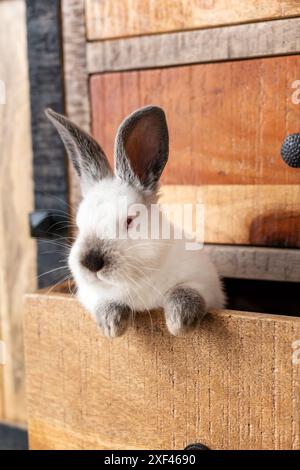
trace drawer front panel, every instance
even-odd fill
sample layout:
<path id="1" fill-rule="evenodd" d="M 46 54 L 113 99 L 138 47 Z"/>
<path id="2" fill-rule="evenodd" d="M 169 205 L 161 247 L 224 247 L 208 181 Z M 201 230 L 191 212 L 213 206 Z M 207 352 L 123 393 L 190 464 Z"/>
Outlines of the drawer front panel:
<path id="1" fill-rule="evenodd" d="M 245 245 L 293 247 L 300 246 L 300 186 L 296 185 L 203 185 L 199 186 L 177 185 L 166 185 L 161 188 L 161 195 L 160 202 L 165 203 L 175 203 L 180 204 L 199 203 L 204 205 L 204 237 L 206 243 Z M 201 242 L 201 232 L 198 236 Z M 196 231 L 196 225 L 192 228 Z M 188 231 L 189 226 L 185 226 Z"/>
<path id="2" fill-rule="evenodd" d="M 261 20 L 275 19 L 293 16 L 300 14 L 300 6 L 298 0 L 259 0 L 247 0 L 242 2 L 238 0 L 162 0 L 85 0 L 86 14 L 86 26 L 88 39 L 94 40 L 150 34 L 207 27 L 220 25 L 240 23 Z"/>
<path id="3" fill-rule="evenodd" d="M 280 157 L 281 144 L 286 135 L 300 130 L 298 90 L 294 88 L 300 65 L 300 56 L 289 56 L 158 69 L 93 75 L 90 81 L 93 132 L 113 162 L 113 146 L 116 129 L 124 117 L 138 107 L 149 104 L 158 104 L 166 110 L 170 133 L 170 159 L 161 179 L 166 188 L 163 192 L 165 202 L 203 202 L 205 206 L 205 241 L 211 243 L 240 244 L 264 246 L 300 247 L 300 175 L 299 170 L 288 167 Z"/>
<path id="4" fill-rule="evenodd" d="M 76 301 L 69 296 L 56 294 L 52 296 L 38 295 L 28 297 L 25 324 L 25 336 L 27 371 L 30 445 L 33 449 L 181 449 L 193 442 L 201 442 L 213 449 L 300 449 L 300 366 L 297 362 L 298 355 L 292 344 L 300 338 L 300 318 L 227 311 L 211 312 L 199 331 L 188 337 L 176 338 L 168 335 L 160 312 L 154 313 L 152 323 L 147 314 L 137 315 L 133 326 L 125 336 L 111 341 L 101 337 L 97 327 Z"/>
<path id="5" fill-rule="evenodd" d="M 94 134 L 112 159 L 115 132 L 122 119 L 129 113 L 141 106 L 148 104 L 158 104 L 166 110 L 170 133 L 170 158 L 162 180 L 166 184 L 300 184 L 300 173 L 286 166 L 281 159 L 279 150 L 286 134 L 300 131 L 300 117 L 299 104 L 292 102 L 295 91 L 292 86 L 299 76 L 300 56 L 274 58 L 207 64 L 131 72 L 98 75 L 91 77 L 92 124 Z"/>

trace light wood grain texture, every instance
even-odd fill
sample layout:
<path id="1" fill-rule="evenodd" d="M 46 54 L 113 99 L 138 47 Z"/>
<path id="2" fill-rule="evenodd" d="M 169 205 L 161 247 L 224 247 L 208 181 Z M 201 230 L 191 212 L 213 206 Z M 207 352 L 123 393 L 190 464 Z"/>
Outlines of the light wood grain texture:
<path id="1" fill-rule="evenodd" d="M 204 243 L 219 244 L 265 246 L 274 247 L 300 247 L 300 186 L 294 185 L 206 185 L 199 186 L 184 185 L 162 185 L 160 201 L 163 204 L 177 204 L 180 212 L 183 204 L 194 204 L 194 210 L 196 204 L 202 204 L 204 216 Z M 293 273 L 293 266 L 289 267 L 292 254 L 278 258 L 286 262 L 279 271 L 270 273 L 266 271 L 264 276 L 271 276 L 283 280 L 296 280 L 298 269 L 296 258 Z M 258 275 L 262 275 L 263 264 L 257 272 L 258 267 L 250 268 L 249 275 L 254 270 Z M 203 242 L 202 231 L 200 235 L 196 234 L 199 241 Z M 74 203 L 79 199 L 79 194 Z M 255 255 L 255 250 L 251 257 Z"/>
<path id="2" fill-rule="evenodd" d="M 253 279 L 279 281 L 296 282 L 300 282 L 300 250 L 294 249 L 265 248 L 259 247 L 240 246 L 218 245 L 209 244 L 204 246 L 204 250 L 210 256 L 217 268 L 219 273 L 224 277 L 244 279 Z"/>
<path id="3" fill-rule="evenodd" d="M 2 406 L 1 418 L 10 421 L 25 421 L 26 417 L 22 326 L 23 298 L 24 293 L 35 289 L 35 244 L 29 237 L 28 214 L 33 209 L 31 133 L 30 129 L 29 90 L 27 68 L 26 25 L 25 2 L 21 0 L 0 1 L 1 26 L 0 31 L 0 78 L 6 84 L 6 104 L 0 106 L 0 270 L 0 338 L 5 341 L 6 351 L 6 364 L 0 367 L 0 402 Z"/>
<path id="4" fill-rule="evenodd" d="M 62 8 L 62 31 L 63 35 L 64 75 L 65 99 L 66 113 L 70 119 L 77 123 L 81 128 L 88 132 L 90 131 L 90 112 L 88 82 L 88 76 L 86 58 L 86 47 L 85 14 L 85 0 L 62 0 L 61 4 Z M 76 201 L 75 206 L 78 202 L 79 186 L 73 167 L 69 163 L 69 178 L 71 183 L 69 187 L 69 194 L 70 200 Z"/>
<path id="5" fill-rule="evenodd" d="M 178 203 L 180 211 L 183 203 L 204 204 L 204 242 L 209 243 L 270 246 L 287 247 L 300 247 L 300 186 L 294 185 L 207 185 L 200 186 L 175 185 L 166 185 L 161 188 L 160 203 Z"/>
<path id="6" fill-rule="evenodd" d="M 164 34 L 123 39 L 91 42 L 87 43 L 87 65 L 89 73 L 95 73 L 135 69 L 140 69 L 196 63 L 267 56 L 298 53 L 300 49 L 300 18 L 289 19 L 202 30 Z"/>
<path id="7" fill-rule="evenodd" d="M 86 0 L 86 20 L 88 36 L 90 40 L 132 36 L 201 28 L 227 24 L 232 24 L 300 15 L 300 6 L 298 0 L 247 0 L 242 2 L 238 0 L 213 0 L 208 2 L 204 0 L 121 0 Z"/>
<path id="8" fill-rule="evenodd" d="M 166 112 L 170 134 L 170 154 L 169 161 L 162 177 L 162 183 L 169 184 L 300 184 L 300 172 L 287 166 L 280 157 L 281 144 L 287 134 L 299 131 L 299 105 L 293 103 L 292 96 L 295 91 L 292 85 L 299 75 L 300 56 L 272 58 L 177 67 L 169 68 L 98 75 L 93 76 L 90 81 L 93 132 L 112 161 L 114 139 L 117 128 L 125 116 L 139 107 L 149 104 L 155 104 L 163 107 Z"/>
<path id="9" fill-rule="evenodd" d="M 101 336 L 95 324 L 74 299 L 61 293 L 52 296 L 34 295 L 27 299 L 27 311 L 25 319 L 25 335 L 28 393 L 30 445 L 32 449 L 183 449 L 188 443 L 201 442 L 213 449 L 300 449 L 299 383 L 300 365 L 292 365 L 292 342 L 300 337 L 300 318 L 229 311 L 213 311 L 205 319 L 199 331 L 189 337 L 175 338 L 168 334 L 160 312 L 152 312 L 153 326 L 147 314 L 136 315 L 135 324 L 124 337 L 110 341 Z"/>

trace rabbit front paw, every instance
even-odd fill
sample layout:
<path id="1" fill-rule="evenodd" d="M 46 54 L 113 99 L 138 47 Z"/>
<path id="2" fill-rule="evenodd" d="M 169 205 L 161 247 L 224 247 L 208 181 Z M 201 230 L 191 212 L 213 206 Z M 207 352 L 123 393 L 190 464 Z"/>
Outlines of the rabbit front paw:
<path id="1" fill-rule="evenodd" d="M 207 310 L 206 304 L 204 299 L 200 293 L 194 289 L 188 287 L 180 286 L 170 291 L 167 295 L 164 305 L 165 318 L 168 329 L 172 335 L 178 336 L 186 334 L 194 330 L 198 326 L 205 315 Z"/>
<path id="2" fill-rule="evenodd" d="M 101 328 L 103 335 L 109 338 L 112 338 L 120 336 L 125 332 L 128 326 L 130 313 L 130 308 L 126 305 L 111 302 L 105 303 L 98 306 L 96 313 L 96 320 L 99 327 Z"/>

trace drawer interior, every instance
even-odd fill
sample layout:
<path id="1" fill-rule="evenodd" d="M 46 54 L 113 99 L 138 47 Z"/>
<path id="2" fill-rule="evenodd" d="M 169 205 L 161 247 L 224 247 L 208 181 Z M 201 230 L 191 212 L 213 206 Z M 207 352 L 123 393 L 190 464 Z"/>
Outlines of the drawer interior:
<path id="1" fill-rule="evenodd" d="M 294 282 L 284 282 L 260 280 L 239 279 L 229 278 L 223 278 L 226 295 L 227 293 L 227 308 L 233 310 L 277 315 L 300 316 L 300 299 L 299 295 L 300 287 L 300 283 Z M 58 284 L 53 287 L 42 289 L 41 290 L 46 296 L 49 292 L 56 293 L 69 294 L 73 296 L 76 290 L 74 282 L 67 282 L 59 283 L 58 279 Z"/>
<path id="2" fill-rule="evenodd" d="M 224 278 L 225 290 L 228 297 L 228 308 L 235 310 L 260 312 L 278 315 L 285 315 L 300 316 L 300 283 L 296 282 L 286 282 L 259 280 Z"/>

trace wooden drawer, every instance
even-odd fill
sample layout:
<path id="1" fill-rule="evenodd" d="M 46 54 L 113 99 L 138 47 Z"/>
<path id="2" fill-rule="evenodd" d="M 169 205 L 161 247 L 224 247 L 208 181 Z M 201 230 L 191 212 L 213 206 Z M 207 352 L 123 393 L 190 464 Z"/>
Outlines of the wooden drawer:
<path id="1" fill-rule="evenodd" d="M 113 164 L 113 149 L 116 130 L 126 116 L 138 108 L 150 104 L 157 104 L 165 110 L 169 127 L 170 141 L 170 154 L 169 161 L 162 177 L 162 184 L 200 185 L 300 185 L 300 174 L 294 169 L 287 166 L 280 157 L 281 145 L 286 135 L 300 131 L 300 113 L 298 104 L 292 100 L 295 90 L 291 86 L 299 78 L 300 56 L 289 56 L 193 65 L 114 73 L 100 74 L 92 76 L 90 82 L 90 90 L 92 114 L 92 131 L 97 140 L 102 143 Z"/>
<path id="2" fill-rule="evenodd" d="M 162 178 L 164 202 L 190 203 L 202 202 L 205 208 L 205 241 L 208 243 L 295 247 L 300 247 L 300 175 L 297 169 L 288 167 L 281 158 L 280 149 L 285 136 L 299 131 L 299 106 L 292 98 L 295 91 L 292 86 L 297 80 L 300 63 L 300 56 L 277 57 L 225 62 L 93 75 L 90 82 L 93 133 L 108 154 L 113 166 L 113 147 L 116 130 L 125 116 L 142 106 L 153 103 L 162 106 L 166 111 L 170 134 L 170 158 Z"/>
<path id="3" fill-rule="evenodd" d="M 169 164 L 163 177 L 162 200 L 166 202 L 203 202 L 205 206 L 205 239 L 226 276 L 298 281 L 300 234 L 300 175 L 281 162 L 280 147 L 285 135 L 299 131 L 299 106 L 293 99 L 300 63 L 299 2 L 281 0 L 260 2 L 259 9 L 256 1 L 239 2 L 228 0 L 163 2 L 155 0 L 130 1 L 130 22 L 126 14 L 128 1 L 62 0 L 64 71 L 66 112 L 72 121 L 95 135 L 111 159 L 115 132 L 123 117 L 137 107 L 152 103 L 160 105 L 166 110 L 170 130 L 171 148 Z M 72 296 L 62 293 L 40 293 L 26 297 L 25 334 L 30 444 L 32 449 L 183 449 L 187 444 L 199 441 L 214 449 L 300 449 L 300 368 L 297 342 L 300 338 L 300 317 L 224 310 L 210 312 L 199 331 L 186 338 L 171 337 L 165 328 L 161 312 L 136 315 L 134 324 L 124 337 L 111 341 L 102 337 L 93 321 Z M 79 198 L 78 182 L 70 169 L 70 204 L 75 207 Z M 52 160 L 42 156 L 43 165 Z"/>
<path id="4" fill-rule="evenodd" d="M 201 442 L 213 449 L 300 449 L 300 370 L 299 357 L 293 343 L 300 339 L 300 318 L 224 310 L 210 312 L 197 333 L 187 337 L 171 337 L 164 326 L 161 312 L 153 312 L 151 321 L 148 314 L 136 315 L 134 325 L 125 336 L 111 341 L 102 337 L 94 323 L 71 295 L 55 293 L 50 295 L 36 294 L 27 297 L 27 310 L 25 318 L 25 337 L 30 445 L 32 449 L 183 449 L 188 443 Z"/>
<path id="5" fill-rule="evenodd" d="M 237 0 L 164 0 L 163 2 L 155 0 L 85 0 L 86 22 L 87 35 L 89 40 L 95 40 L 151 34 L 208 27 L 222 25 L 289 17 L 300 14 L 300 6 L 298 0 L 259 0 L 245 0 L 241 2 Z"/>

